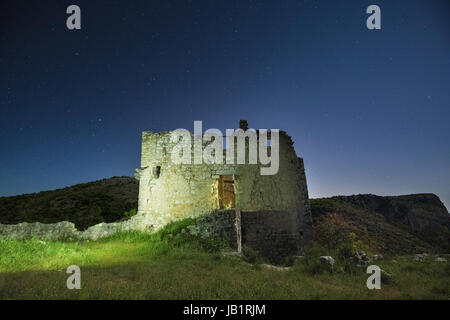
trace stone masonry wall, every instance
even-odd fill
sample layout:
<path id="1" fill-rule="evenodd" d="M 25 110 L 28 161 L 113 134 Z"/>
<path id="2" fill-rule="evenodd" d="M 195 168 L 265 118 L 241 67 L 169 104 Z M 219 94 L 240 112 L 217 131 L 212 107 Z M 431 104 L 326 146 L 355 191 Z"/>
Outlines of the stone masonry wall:
<path id="1" fill-rule="evenodd" d="M 282 211 L 261 211 L 257 212 L 241 212 L 242 246 L 251 248 L 270 261 L 274 263 L 281 263 L 285 262 L 286 258 L 290 256 L 302 254 L 304 248 L 308 243 L 308 236 L 303 228 L 298 214 L 294 212 Z"/>

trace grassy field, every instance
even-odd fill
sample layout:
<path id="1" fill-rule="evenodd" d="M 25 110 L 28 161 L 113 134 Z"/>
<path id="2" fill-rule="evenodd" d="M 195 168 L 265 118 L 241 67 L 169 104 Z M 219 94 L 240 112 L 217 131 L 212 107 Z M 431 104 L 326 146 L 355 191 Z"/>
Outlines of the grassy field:
<path id="1" fill-rule="evenodd" d="M 0 240 L 0 299 L 448 299 L 450 295 L 450 270 L 448 263 L 436 262 L 432 256 L 423 262 L 413 262 L 411 256 L 392 257 L 376 262 L 382 269 L 392 274 L 392 278 L 382 278 L 382 290 L 367 290 L 366 285 L 367 273 L 359 268 L 344 272 L 338 265 L 333 274 L 315 263 L 317 257 L 311 256 L 296 261 L 290 270 L 284 271 L 270 269 L 259 263 L 250 264 L 238 257 L 223 254 L 221 244 L 201 242 L 182 232 L 182 225 L 172 225 L 161 232 L 151 235 L 135 232 L 118 234 L 110 238 L 94 242 L 41 242 L 37 240 L 19 241 Z M 66 286 L 66 268 L 74 264 L 81 267 L 82 290 L 68 290 Z"/>

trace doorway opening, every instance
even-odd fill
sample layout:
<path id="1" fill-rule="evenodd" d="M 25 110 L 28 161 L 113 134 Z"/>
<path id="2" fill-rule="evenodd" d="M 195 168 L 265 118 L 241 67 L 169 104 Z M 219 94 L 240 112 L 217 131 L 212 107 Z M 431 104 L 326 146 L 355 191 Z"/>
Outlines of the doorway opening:
<path id="1" fill-rule="evenodd" d="M 221 175 L 219 179 L 219 184 L 218 188 L 219 204 L 220 209 L 226 209 L 235 208 L 235 189 L 234 176 L 232 175 Z"/>

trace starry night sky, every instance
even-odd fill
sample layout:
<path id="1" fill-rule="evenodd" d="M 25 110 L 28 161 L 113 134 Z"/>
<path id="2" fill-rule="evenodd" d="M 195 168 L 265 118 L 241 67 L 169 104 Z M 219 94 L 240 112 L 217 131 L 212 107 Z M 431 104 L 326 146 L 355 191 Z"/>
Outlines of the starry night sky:
<path id="1" fill-rule="evenodd" d="M 236 128 L 240 119 L 247 119 L 252 128 L 279 128 L 287 131 L 293 138 L 298 156 L 304 157 L 310 197 L 363 193 L 389 195 L 427 192 L 436 193 L 450 208 L 450 0 L 363 1 L 251 1 L 243 0 L 167 1 L 106 1 L 94 0 L 48 1 L 2 0 L 0 7 L 0 196 L 36 192 L 114 176 L 131 175 L 140 163 L 141 131 L 158 131 L 182 128 L 193 130 L 193 120 L 203 120 L 204 128 Z M 80 5 L 82 13 L 82 31 L 69 31 L 66 27 L 66 8 L 71 4 Z M 382 15 L 382 31 L 366 29 L 366 8 L 372 4 L 380 5 Z"/>

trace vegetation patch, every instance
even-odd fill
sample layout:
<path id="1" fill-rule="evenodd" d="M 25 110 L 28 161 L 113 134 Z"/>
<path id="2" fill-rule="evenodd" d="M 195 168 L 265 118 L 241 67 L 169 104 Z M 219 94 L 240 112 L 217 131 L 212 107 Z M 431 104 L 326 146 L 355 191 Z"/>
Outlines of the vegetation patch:
<path id="1" fill-rule="evenodd" d="M 257 255 L 246 254 L 244 259 L 233 255 L 223 255 L 221 251 L 231 249 L 222 242 L 209 238 L 214 245 L 189 232 L 190 227 L 196 224 L 196 219 L 184 219 L 170 224 L 165 228 L 154 234 L 139 232 L 122 232 L 97 241 L 74 242 L 29 240 L 24 241 L 0 240 L 0 299 L 449 299 L 450 271 L 447 263 L 437 262 L 431 257 L 423 262 L 414 262 L 411 255 L 385 259 L 375 262 L 393 277 L 389 279 L 382 276 L 382 290 L 368 290 L 366 286 L 367 275 L 364 268 L 345 269 L 345 264 L 338 257 L 333 271 L 320 262 L 319 256 L 337 254 L 317 243 L 301 258 L 297 258 L 291 269 L 281 272 L 272 268 L 262 268 Z M 70 290 L 66 289 L 67 267 L 74 264 L 81 267 L 82 290 Z"/>

